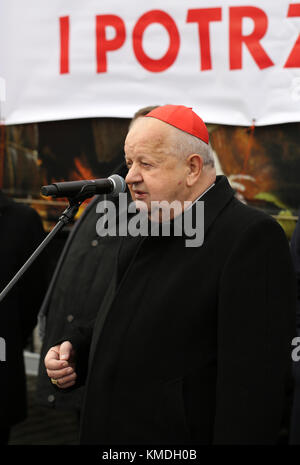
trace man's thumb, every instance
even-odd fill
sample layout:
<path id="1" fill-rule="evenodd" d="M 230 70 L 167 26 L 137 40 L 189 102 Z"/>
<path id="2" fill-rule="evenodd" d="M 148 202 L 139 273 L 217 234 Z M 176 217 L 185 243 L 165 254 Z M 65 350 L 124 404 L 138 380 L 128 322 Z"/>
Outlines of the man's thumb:
<path id="1" fill-rule="evenodd" d="M 72 346 L 70 342 L 68 341 L 66 341 L 62 343 L 60 347 L 60 360 L 68 360 L 70 357 Z"/>

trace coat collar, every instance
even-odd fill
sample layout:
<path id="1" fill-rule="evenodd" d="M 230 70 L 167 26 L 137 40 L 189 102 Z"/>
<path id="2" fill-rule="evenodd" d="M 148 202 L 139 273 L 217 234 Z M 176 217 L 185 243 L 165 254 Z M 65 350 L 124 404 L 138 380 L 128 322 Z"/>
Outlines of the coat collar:
<path id="1" fill-rule="evenodd" d="M 204 233 L 206 233 L 217 217 L 234 196 L 234 191 L 231 187 L 226 176 L 222 175 L 218 175 L 216 178 L 215 185 L 206 193 L 198 200 L 204 201 Z"/>

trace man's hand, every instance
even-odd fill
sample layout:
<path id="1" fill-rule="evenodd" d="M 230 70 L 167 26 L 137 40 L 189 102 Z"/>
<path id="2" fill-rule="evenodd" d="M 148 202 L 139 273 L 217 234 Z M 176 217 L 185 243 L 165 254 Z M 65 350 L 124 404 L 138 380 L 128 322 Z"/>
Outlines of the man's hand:
<path id="1" fill-rule="evenodd" d="M 70 387 L 75 384 L 77 375 L 75 371 L 74 356 L 74 351 L 72 345 L 68 340 L 59 345 L 50 348 L 44 360 L 48 375 L 54 383 L 60 388 L 65 389 Z"/>

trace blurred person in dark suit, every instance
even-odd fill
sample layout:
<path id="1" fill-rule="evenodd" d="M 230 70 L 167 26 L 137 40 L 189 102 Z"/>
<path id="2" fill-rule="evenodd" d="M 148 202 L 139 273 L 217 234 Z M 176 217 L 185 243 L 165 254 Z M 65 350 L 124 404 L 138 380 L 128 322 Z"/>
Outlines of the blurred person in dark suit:
<path id="1" fill-rule="evenodd" d="M 25 419 L 27 414 L 26 385 L 23 351 L 37 322 L 37 315 L 46 290 L 46 276 L 43 258 L 39 257 L 0 303 L 0 335 L 2 343 L 2 355 L 0 363 L 0 397 L 1 401 L 0 416 L 0 444 L 8 444 L 11 427 Z M 35 210 L 27 206 L 18 203 L 9 198 L 0 190 L 0 290 L 2 291 L 42 241 L 45 235 L 41 219 Z"/>

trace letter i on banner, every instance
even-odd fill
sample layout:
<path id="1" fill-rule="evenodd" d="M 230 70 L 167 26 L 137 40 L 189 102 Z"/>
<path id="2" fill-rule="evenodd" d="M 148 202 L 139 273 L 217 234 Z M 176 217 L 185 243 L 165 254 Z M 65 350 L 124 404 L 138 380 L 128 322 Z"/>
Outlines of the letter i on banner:
<path id="1" fill-rule="evenodd" d="M 64 16 L 66 17 L 61 17 L 59 18 L 60 28 L 60 74 L 65 74 L 69 73 L 69 43 L 70 25 L 69 16 Z"/>

